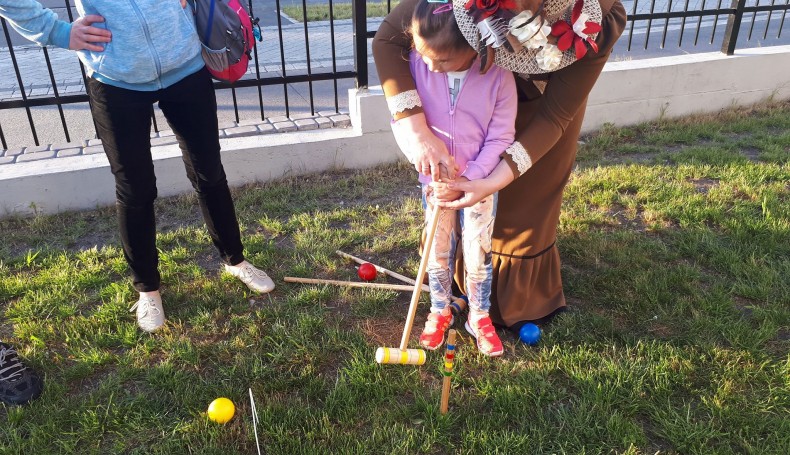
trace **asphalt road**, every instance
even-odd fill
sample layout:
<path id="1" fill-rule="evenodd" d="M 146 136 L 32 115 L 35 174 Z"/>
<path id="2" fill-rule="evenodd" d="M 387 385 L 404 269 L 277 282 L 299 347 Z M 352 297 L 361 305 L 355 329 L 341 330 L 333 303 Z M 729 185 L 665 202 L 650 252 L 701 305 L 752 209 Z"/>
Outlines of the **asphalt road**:
<path id="1" fill-rule="evenodd" d="M 277 0 L 252 0 L 252 12 L 254 16 L 259 18 L 262 26 L 275 26 L 278 24 L 277 17 Z M 39 0 L 42 5 L 55 11 L 61 20 L 69 20 L 68 13 L 66 7 L 66 0 Z M 28 44 L 30 43 L 9 27 L 9 33 L 12 45 L 19 45 Z M 302 5 L 302 0 L 279 0 L 280 8 L 287 6 Z M 2 32 L 4 27 L 0 26 L 0 47 L 7 47 L 5 36 Z M 328 0 L 304 0 L 309 4 L 326 4 Z M 70 8 L 74 18 L 79 16 L 74 5 Z M 286 24 L 293 23 L 286 17 L 281 17 L 281 23 Z M 341 0 L 334 3 L 349 3 L 351 0 Z M 178 0 L 162 0 L 165 1 L 180 1 Z M 72 6 L 75 0 L 71 0 Z"/>

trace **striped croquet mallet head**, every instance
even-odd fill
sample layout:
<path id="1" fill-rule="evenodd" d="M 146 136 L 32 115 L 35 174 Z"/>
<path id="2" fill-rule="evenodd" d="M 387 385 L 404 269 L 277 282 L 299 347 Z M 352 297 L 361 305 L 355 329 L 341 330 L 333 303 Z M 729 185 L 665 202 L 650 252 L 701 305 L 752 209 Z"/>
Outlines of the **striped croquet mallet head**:
<path id="1" fill-rule="evenodd" d="M 396 348 L 378 347 L 375 355 L 377 363 L 382 364 L 418 365 L 424 365 L 426 358 L 426 352 L 421 349 L 407 349 L 403 350 Z"/>

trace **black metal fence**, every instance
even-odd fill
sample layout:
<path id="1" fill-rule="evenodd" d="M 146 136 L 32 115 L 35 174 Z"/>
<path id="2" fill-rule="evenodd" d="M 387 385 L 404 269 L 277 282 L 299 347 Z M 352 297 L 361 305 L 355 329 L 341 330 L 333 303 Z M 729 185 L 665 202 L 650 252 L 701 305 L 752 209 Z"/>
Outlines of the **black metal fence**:
<path id="1" fill-rule="evenodd" d="M 346 108 L 347 97 L 341 95 L 346 89 L 378 82 L 370 71 L 369 44 L 381 19 L 367 18 L 367 4 L 361 0 L 326 0 L 329 20 L 308 22 L 308 0 L 246 0 L 251 13 L 263 19 L 264 40 L 255 47 L 250 71 L 243 79 L 233 84 L 216 82 L 220 122 L 241 124 L 279 116 L 312 115 L 319 111 L 340 112 Z M 5 41 L 0 40 L 0 141 L 3 149 L 65 140 L 71 142 L 95 135 L 88 110 L 88 98 L 84 91 L 85 70 L 74 55 L 63 50 L 32 47 L 19 39 L 4 20 L 0 20 Z M 629 24 L 615 51 L 617 55 L 637 58 L 716 50 L 732 55 L 739 48 L 790 43 L 786 33 L 782 35 L 790 0 L 724 0 L 622 0 L 629 14 Z M 300 21 L 293 22 L 281 13 L 295 2 L 302 5 Z M 64 0 L 60 13 L 64 20 L 74 20 L 73 0 Z M 336 19 L 335 8 L 351 3 L 352 19 Z M 159 131 L 164 120 L 156 108 L 152 113 L 154 132 Z M 395 4 L 386 0 L 388 10 Z"/>
<path id="2" fill-rule="evenodd" d="M 639 26 L 643 27 L 643 49 L 649 49 L 652 37 L 660 36 L 660 49 L 672 44 L 669 38 L 676 38 L 678 48 L 693 48 L 706 41 L 710 46 L 721 42 L 720 51 L 731 56 L 735 51 L 737 42 L 744 47 L 758 46 L 771 41 L 780 44 L 786 15 L 790 5 L 790 0 L 785 0 L 783 5 L 775 0 L 729 0 L 729 6 L 727 0 L 635 1 L 625 1 L 624 3 L 629 14 L 629 23 L 627 34 L 627 50 L 632 51 L 635 36 L 639 35 Z M 742 25 L 748 24 L 748 34 L 741 33 Z"/>

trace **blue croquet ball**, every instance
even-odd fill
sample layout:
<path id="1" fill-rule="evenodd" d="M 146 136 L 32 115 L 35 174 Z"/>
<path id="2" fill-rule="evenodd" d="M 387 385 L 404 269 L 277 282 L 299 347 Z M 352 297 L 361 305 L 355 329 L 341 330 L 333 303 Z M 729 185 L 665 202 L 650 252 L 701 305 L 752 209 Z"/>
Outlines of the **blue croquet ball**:
<path id="1" fill-rule="evenodd" d="M 519 336 L 520 340 L 526 344 L 531 346 L 536 345 L 539 341 L 541 337 L 541 332 L 540 328 L 536 325 L 532 323 L 525 323 L 521 328 L 519 332 Z"/>

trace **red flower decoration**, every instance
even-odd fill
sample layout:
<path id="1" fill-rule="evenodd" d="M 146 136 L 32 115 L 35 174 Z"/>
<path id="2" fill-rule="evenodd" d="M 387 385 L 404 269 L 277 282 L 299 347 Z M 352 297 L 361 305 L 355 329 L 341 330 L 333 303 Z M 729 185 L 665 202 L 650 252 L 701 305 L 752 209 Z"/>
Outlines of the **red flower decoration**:
<path id="1" fill-rule="evenodd" d="M 508 10 L 517 8 L 516 0 L 468 0 L 464 6 L 466 10 L 468 10 L 475 23 L 477 23 L 495 14 L 500 8 Z"/>
<path id="2" fill-rule="evenodd" d="M 587 51 L 586 43 L 590 45 L 594 52 L 598 52 L 598 46 L 588 35 L 594 33 L 600 32 L 602 28 L 600 24 L 589 21 L 583 23 L 584 28 L 578 34 L 574 29 L 574 24 L 577 24 L 581 16 L 583 0 L 577 0 L 572 11 L 571 22 L 557 21 L 552 27 L 551 35 L 558 38 L 557 45 L 558 49 L 564 52 L 573 45 L 577 59 L 581 59 L 586 55 Z M 580 28 L 581 24 L 576 27 Z"/>

